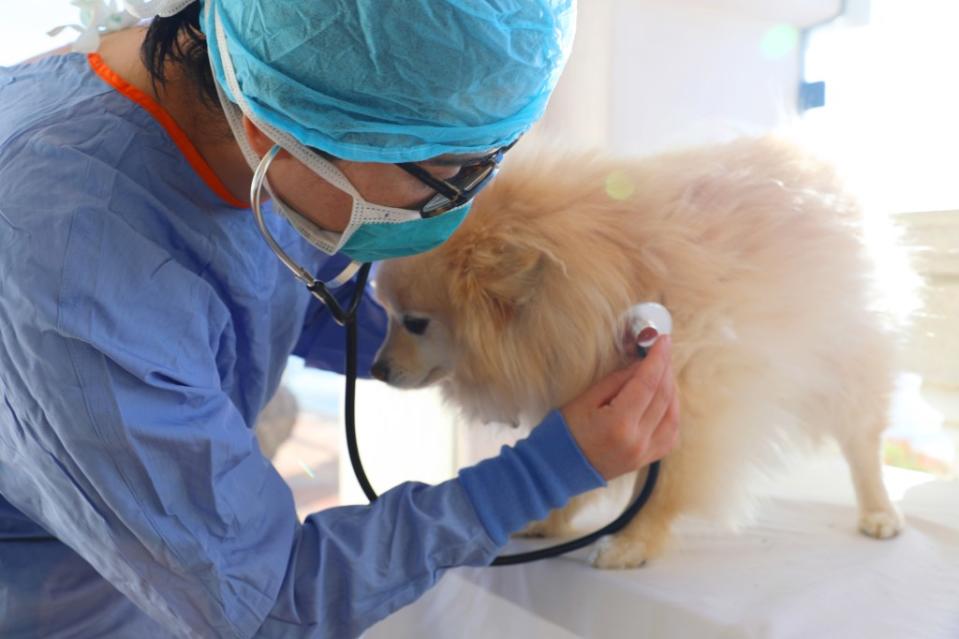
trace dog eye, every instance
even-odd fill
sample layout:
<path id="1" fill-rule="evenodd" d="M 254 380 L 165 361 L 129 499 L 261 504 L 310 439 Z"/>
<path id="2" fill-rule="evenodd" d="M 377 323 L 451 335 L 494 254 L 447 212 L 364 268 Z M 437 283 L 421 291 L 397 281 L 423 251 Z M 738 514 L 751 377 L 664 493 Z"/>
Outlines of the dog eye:
<path id="1" fill-rule="evenodd" d="M 419 318 L 408 316 L 404 316 L 402 322 L 405 329 L 411 333 L 418 335 L 422 335 L 426 330 L 430 321 L 428 318 Z"/>

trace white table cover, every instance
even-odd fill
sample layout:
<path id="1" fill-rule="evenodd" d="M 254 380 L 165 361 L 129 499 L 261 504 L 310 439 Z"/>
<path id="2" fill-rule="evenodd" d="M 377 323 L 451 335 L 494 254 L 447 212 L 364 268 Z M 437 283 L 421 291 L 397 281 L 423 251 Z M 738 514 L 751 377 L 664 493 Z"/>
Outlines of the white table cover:
<path id="1" fill-rule="evenodd" d="M 839 639 L 959 639 L 959 483 L 886 467 L 886 481 L 909 521 L 906 530 L 894 540 L 880 541 L 864 537 L 855 530 L 856 511 L 848 473 L 841 459 L 827 457 L 810 462 L 773 487 L 755 522 L 737 534 L 700 520 L 684 519 L 676 527 L 676 542 L 666 555 L 637 570 L 601 571 L 588 566 L 586 549 L 563 558 L 519 566 L 450 570 L 431 592 L 366 632 L 365 639 L 556 638 L 606 638 Z M 516 541 L 509 551 L 527 548 L 531 543 Z"/>

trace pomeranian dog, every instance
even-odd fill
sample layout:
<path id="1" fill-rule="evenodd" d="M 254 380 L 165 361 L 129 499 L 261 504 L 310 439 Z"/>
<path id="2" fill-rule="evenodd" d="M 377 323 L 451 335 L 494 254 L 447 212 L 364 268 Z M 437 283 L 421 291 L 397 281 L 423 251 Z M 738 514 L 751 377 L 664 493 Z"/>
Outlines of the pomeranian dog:
<path id="1" fill-rule="evenodd" d="M 629 363 L 618 344 L 625 310 L 641 301 L 662 303 L 673 314 L 673 359 L 681 405 L 680 444 L 663 460 L 659 481 L 648 504 L 624 530 L 600 544 L 592 563 L 601 568 L 635 567 L 662 552 L 674 518 L 689 512 L 736 524 L 752 511 L 749 488 L 758 476 L 781 466 L 787 452 L 809 448 L 830 436 L 837 440 L 849 466 L 859 505 L 859 530 L 876 539 L 896 536 L 904 522 L 884 487 L 881 474 L 881 441 L 894 383 L 899 327 L 882 308 L 882 288 L 864 238 L 863 214 L 834 171 L 783 140 L 762 137 L 642 159 L 610 159 L 596 154 L 542 153 L 510 158 L 493 184 L 478 197 L 470 216 L 447 243 L 428 253 L 381 264 L 374 292 L 390 315 L 390 331 L 377 356 L 373 374 L 394 386 L 409 389 L 439 383 L 445 397 L 475 421 L 536 424 L 550 409 L 564 405 L 606 374 Z M 533 529 L 541 535 L 567 534 L 570 520 L 588 497 L 579 497 Z"/>

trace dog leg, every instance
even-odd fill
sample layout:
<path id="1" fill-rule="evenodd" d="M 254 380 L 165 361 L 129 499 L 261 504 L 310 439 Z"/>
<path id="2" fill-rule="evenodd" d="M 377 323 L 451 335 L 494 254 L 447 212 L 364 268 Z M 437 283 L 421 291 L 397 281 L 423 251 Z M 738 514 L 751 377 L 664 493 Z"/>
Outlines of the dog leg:
<path id="1" fill-rule="evenodd" d="M 669 474 L 664 463 L 659 479 L 650 499 L 643 508 L 629 524 L 617 534 L 601 539 L 597 544 L 591 560 L 594 567 L 605 569 L 619 569 L 641 567 L 647 560 L 661 555 L 670 534 L 671 523 L 678 513 Z M 633 500 L 641 489 L 647 474 L 643 472 L 638 475 Z"/>
<path id="2" fill-rule="evenodd" d="M 898 534 L 903 528 L 903 520 L 902 516 L 889 497 L 882 479 L 881 460 L 882 440 L 880 430 L 861 430 L 839 438 L 840 445 L 849 466 L 859 505 L 859 530 L 865 535 L 880 539 L 890 538 Z"/>

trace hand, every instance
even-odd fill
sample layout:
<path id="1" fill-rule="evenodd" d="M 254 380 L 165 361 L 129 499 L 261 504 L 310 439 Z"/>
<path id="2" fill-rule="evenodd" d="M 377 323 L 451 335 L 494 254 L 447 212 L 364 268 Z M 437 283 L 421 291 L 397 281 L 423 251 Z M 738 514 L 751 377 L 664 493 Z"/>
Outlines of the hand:
<path id="1" fill-rule="evenodd" d="M 574 438 L 594 468 L 607 480 L 638 469 L 663 457 L 678 444 L 679 403 L 675 380 L 670 361 L 671 339 L 665 334 L 655 344 L 646 357 L 623 369 L 611 373 L 561 409 L 563 415 Z"/>

